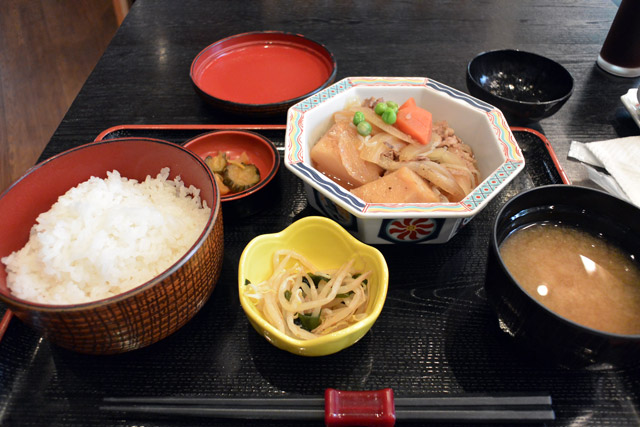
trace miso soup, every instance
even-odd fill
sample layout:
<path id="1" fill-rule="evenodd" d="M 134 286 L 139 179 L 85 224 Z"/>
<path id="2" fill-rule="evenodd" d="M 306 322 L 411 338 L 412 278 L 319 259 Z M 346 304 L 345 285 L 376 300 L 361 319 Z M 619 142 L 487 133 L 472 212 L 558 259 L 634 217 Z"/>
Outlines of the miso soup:
<path id="1" fill-rule="evenodd" d="M 514 231 L 500 246 L 501 256 L 510 273 L 527 292 L 552 311 L 579 324 L 602 331 L 620 334 L 640 334 L 640 271 L 636 258 L 610 243 L 578 228 L 552 223 L 537 223 Z"/>

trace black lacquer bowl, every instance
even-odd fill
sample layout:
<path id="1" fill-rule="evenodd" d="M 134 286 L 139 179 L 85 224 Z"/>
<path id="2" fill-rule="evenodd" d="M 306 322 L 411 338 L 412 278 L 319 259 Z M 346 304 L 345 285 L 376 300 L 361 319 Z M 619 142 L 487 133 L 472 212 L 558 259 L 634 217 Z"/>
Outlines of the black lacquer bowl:
<path id="1" fill-rule="evenodd" d="M 500 109 L 511 124 L 524 124 L 538 121 L 554 114 L 567 102 L 573 92 L 574 80 L 570 73 L 560 64 L 546 57 L 533 53 L 516 50 L 495 50 L 481 53 L 470 61 L 467 68 L 467 87 L 471 95 L 483 100 Z"/>
<path id="2" fill-rule="evenodd" d="M 615 244 L 638 260 L 640 253 L 640 209 L 607 193 L 589 188 L 567 185 L 550 185 L 532 189 L 522 193 L 507 202 L 498 214 L 493 227 L 489 251 L 485 287 L 488 299 L 497 315 L 500 328 L 514 338 L 528 353 L 546 362 L 571 368 L 585 367 L 603 363 L 621 366 L 638 363 L 640 354 L 640 335 L 623 335 L 598 331 L 578 324 L 555 313 L 531 297 L 516 281 L 504 265 L 499 249 L 501 244 L 511 232 L 527 225 L 545 221 L 561 221 L 567 225 L 573 225 L 594 233 L 600 233 L 604 239 Z"/>

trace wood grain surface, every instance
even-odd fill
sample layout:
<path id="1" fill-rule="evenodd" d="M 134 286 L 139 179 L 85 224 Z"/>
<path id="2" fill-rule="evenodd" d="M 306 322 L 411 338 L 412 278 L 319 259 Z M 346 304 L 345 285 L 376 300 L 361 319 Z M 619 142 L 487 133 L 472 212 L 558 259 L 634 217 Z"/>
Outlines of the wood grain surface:
<path id="1" fill-rule="evenodd" d="M 117 28 L 111 0 L 78 0 L 72 2 L 7 0 L 2 2 L 0 16 L 0 193 L 34 164 L 105 49 Z"/>

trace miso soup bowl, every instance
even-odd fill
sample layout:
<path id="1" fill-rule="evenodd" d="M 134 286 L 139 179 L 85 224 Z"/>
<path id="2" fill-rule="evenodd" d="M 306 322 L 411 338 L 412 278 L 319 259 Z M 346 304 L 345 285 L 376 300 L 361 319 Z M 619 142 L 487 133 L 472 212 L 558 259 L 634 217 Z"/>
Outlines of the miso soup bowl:
<path id="1" fill-rule="evenodd" d="M 336 221 L 360 240 L 369 244 L 431 244 L 446 243 L 496 196 L 524 167 L 524 157 L 500 110 L 467 94 L 431 79 L 422 77 L 349 77 L 294 105 L 288 111 L 285 141 L 285 166 L 303 181 L 309 204 L 324 215 Z M 313 165 L 310 156 L 311 149 L 332 125 L 334 113 L 343 109 L 353 99 L 364 100 L 371 97 L 382 98 L 386 101 L 394 101 L 400 104 L 412 96 L 418 105 L 430 111 L 434 121 L 446 120 L 460 138 L 473 149 L 480 174 L 480 184 L 458 203 L 367 203 L 321 173 Z"/>
<path id="2" fill-rule="evenodd" d="M 504 205 L 495 220 L 489 250 L 485 288 L 488 300 L 497 315 L 499 327 L 513 338 L 517 344 L 539 359 L 551 364 L 574 368 L 585 367 L 596 364 L 625 365 L 638 363 L 640 352 L 640 335 L 624 335 L 604 332 L 584 326 L 557 314 L 536 300 L 514 279 L 503 262 L 500 251 L 500 245 L 513 231 L 534 223 L 549 221 L 577 227 L 596 234 L 639 259 L 640 253 L 640 209 L 633 205 L 602 191 L 584 187 L 565 185 L 551 185 L 536 188 L 519 194 Z"/>

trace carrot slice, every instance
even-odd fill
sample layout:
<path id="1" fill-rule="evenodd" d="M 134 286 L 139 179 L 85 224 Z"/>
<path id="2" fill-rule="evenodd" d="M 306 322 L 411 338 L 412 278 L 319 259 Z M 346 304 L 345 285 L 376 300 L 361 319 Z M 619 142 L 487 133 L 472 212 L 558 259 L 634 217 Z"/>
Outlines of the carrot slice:
<path id="1" fill-rule="evenodd" d="M 430 112 L 417 106 L 414 99 L 410 98 L 399 108 L 395 125 L 401 131 L 409 135 L 423 145 L 429 144 L 431 140 L 432 126 L 432 116 Z"/>
<path id="2" fill-rule="evenodd" d="M 404 102 L 399 108 L 399 110 L 405 109 L 408 108 L 413 108 L 417 107 L 416 103 L 413 97 L 411 97 Z"/>

